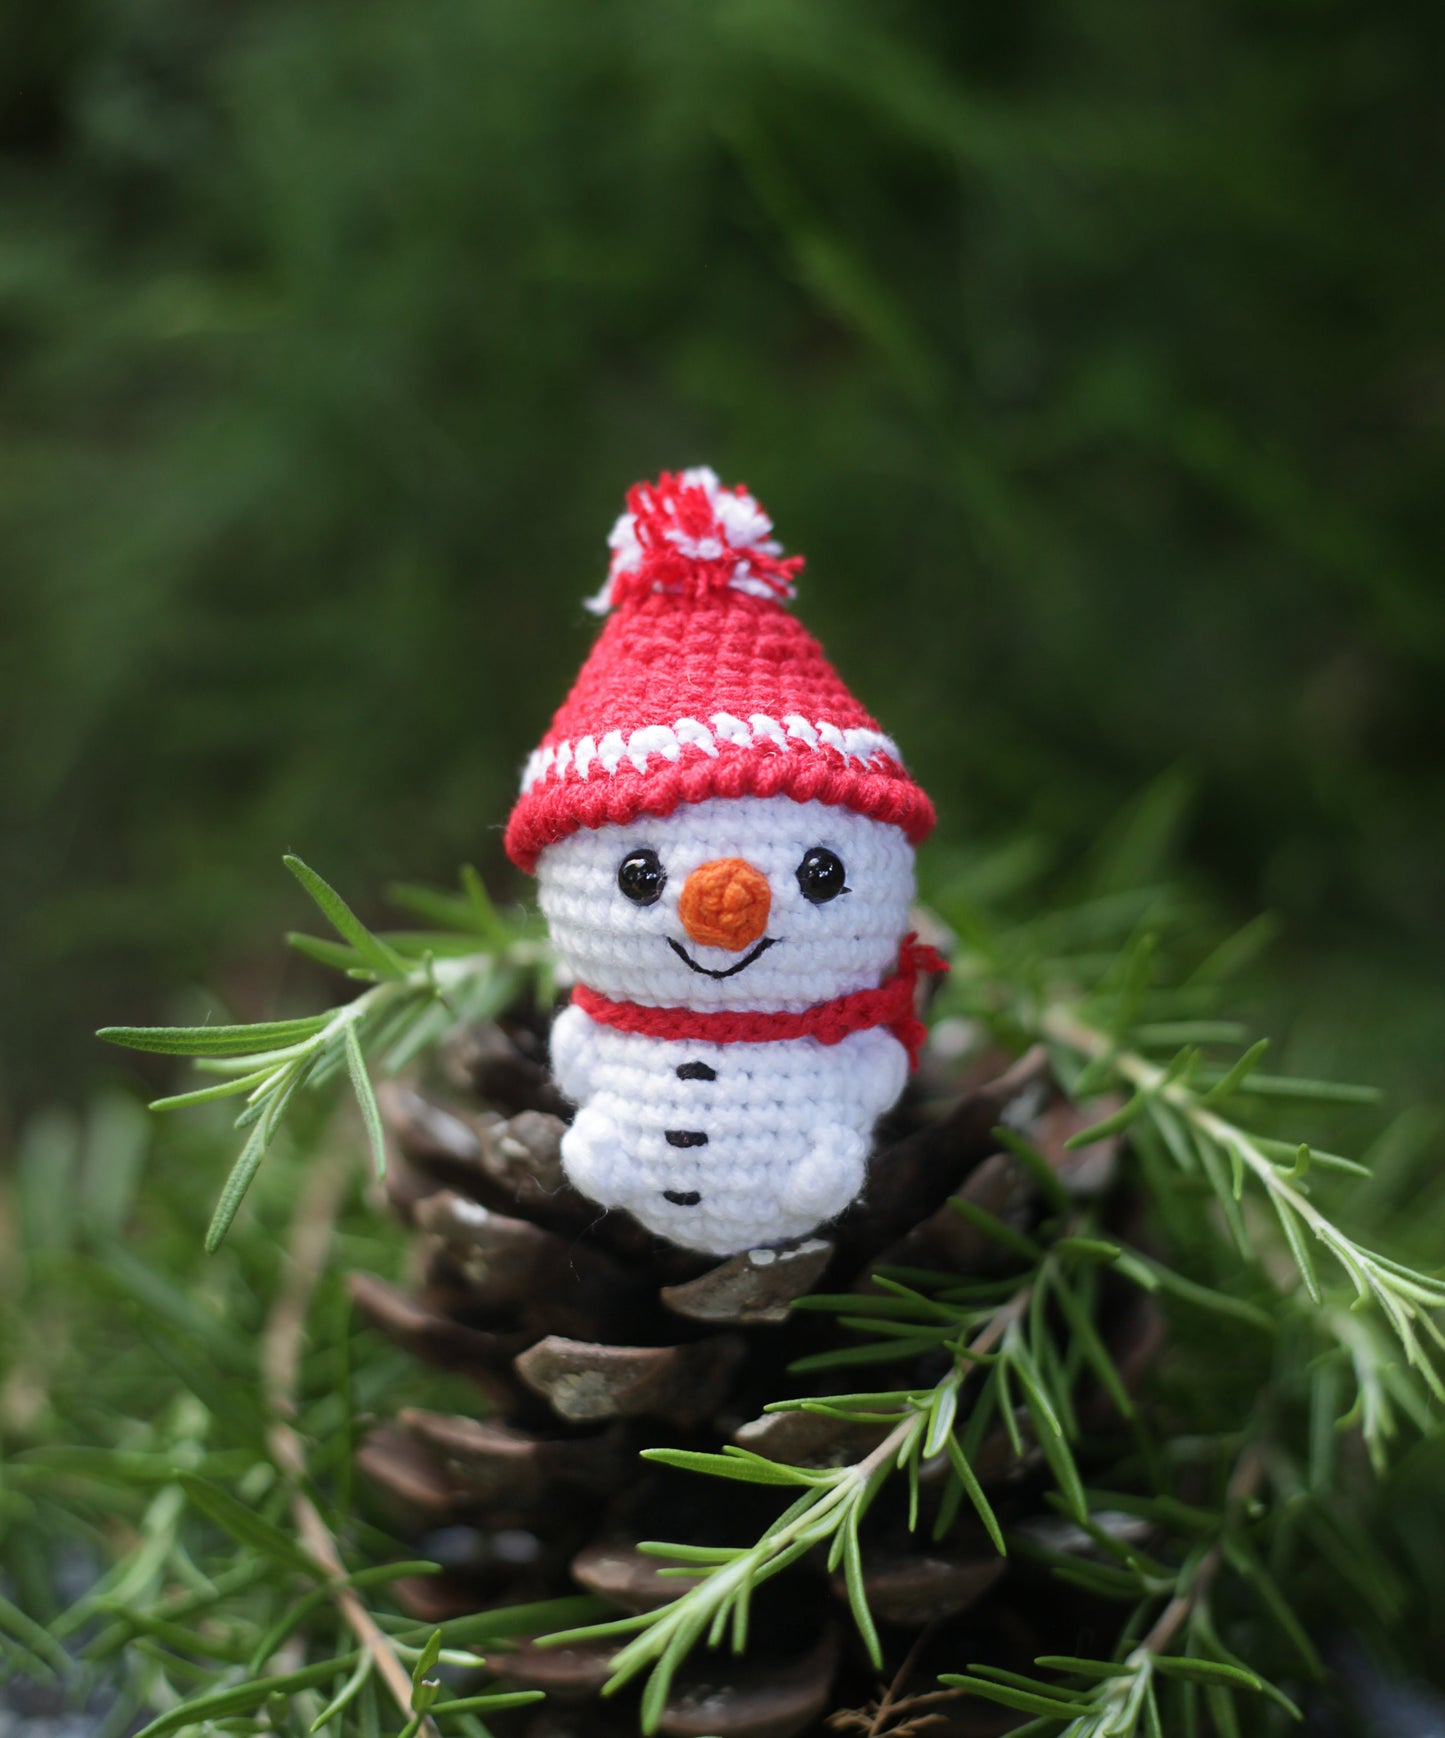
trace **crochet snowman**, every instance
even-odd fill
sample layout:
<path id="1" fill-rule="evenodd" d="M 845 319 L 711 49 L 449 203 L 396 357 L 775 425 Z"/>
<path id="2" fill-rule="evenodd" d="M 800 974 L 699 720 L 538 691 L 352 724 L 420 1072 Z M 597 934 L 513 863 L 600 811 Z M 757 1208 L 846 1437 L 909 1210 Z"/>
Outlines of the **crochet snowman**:
<path id="1" fill-rule="evenodd" d="M 802 559 L 782 556 L 768 517 L 750 494 L 700 467 L 634 487 L 612 534 L 609 579 L 591 607 L 608 618 L 594 650 L 527 769 L 505 840 L 514 862 L 539 876 L 540 898 L 560 962 L 576 985 L 552 1032 L 552 1066 L 561 1088 L 580 1108 L 562 1143 L 563 1166 L 579 1191 L 684 1247 L 721 1256 L 802 1236 L 840 1212 L 861 1190 L 875 1121 L 898 1098 L 924 1032 L 913 1007 L 916 976 L 943 963 L 908 934 L 914 847 L 933 826 L 933 805 L 905 771 L 897 749 L 849 693 L 816 642 L 786 609 Z"/>

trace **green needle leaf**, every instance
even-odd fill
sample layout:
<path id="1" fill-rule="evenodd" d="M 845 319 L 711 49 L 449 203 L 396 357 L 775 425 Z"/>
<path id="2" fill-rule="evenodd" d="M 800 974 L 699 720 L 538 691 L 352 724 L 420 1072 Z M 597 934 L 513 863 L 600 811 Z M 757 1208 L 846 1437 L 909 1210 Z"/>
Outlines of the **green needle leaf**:
<path id="1" fill-rule="evenodd" d="M 362 957 L 356 949 L 345 944 L 299 932 L 288 932 L 285 937 L 286 944 L 300 954 L 332 969 L 351 974 L 363 968 Z"/>
<path id="2" fill-rule="evenodd" d="M 1271 1201 L 1311 1300 L 1317 1306 L 1322 1303 L 1322 1293 L 1311 1253 L 1302 1226 L 1290 1205 L 1271 1190 Z"/>
<path id="3" fill-rule="evenodd" d="M 1243 1738 L 1231 1694 L 1222 1685 L 1205 1686 L 1205 1697 L 1218 1738 Z"/>
<path id="4" fill-rule="evenodd" d="M 1035 1689 L 1027 1690 L 977 1677 L 942 1673 L 938 1681 L 948 1686 L 993 1702 L 1016 1711 L 1071 1720 L 1081 1712 L 1078 1702 L 1050 1692 L 1048 1686 L 1040 1685 Z"/>
<path id="5" fill-rule="evenodd" d="M 1264 1681 L 1255 1674 L 1231 1665 L 1192 1657 L 1161 1655 L 1154 1660 L 1155 1669 L 1163 1674 L 1201 1683 L 1216 1683 L 1257 1692 L 1264 1690 Z"/>
<path id="6" fill-rule="evenodd" d="M 992 1241 L 1028 1261 L 1036 1261 L 1043 1255 L 1040 1246 L 1033 1240 L 978 1204 L 962 1196 L 953 1196 L 948 1200 L 950 1208 Z"/>
<path id="7" fill-rule="evenodd" d="M 1260 1061 L 1269 1047 L 1269 1039 L 1262 1038 L 1249 1048 L 1209 1089 L 1203 1096 L 1201 1103 L 1212 1104 L 1227 1099 L 1238 1090 Z"/>
<path id="8" fill-rule="evenodd" d="M 492 1713 L 531 1704 L 545 1699 L 545 1692 L 537 1690 L 502 1691 L 435 1703 L 431 1710 L 434 1717 L 441 1718 L 470 1713 Z"/>
<path id="9" fill-rule="evenodd" d="M 944 1444 L 954 1473 L 963 1491 L 967 1495 L 999 1556 L 1007 1556 L 1007 1548 L 996 1516 L 956 1437 L 950 1435 Z"/>
<path id="10" fill-rule="evenodd" d="M 923 1458 L 930 1459 L 943 1450 L 945 1444 L 952 1434 L 959 1396 L 959 1383 L 946 1381 L 939 1386 L 930 1410 L 926 1437 L 921 1451 Z"/>
<path id="11" fill-rule="evenodd" d="M 47 1675 L 57 1676 L 63 1681 L 67 1681 L 73 1673 L 73 1663 L 65 1651 L 45 1629 L 0 1594 L 0 1634 L 7 1633 L 33 1657 L 43 1662 Z"/>
<path id="12" fill-rule="evenodd" d="M 166 1738 L 169 1734 L 234 1715 L 250 1713 L 262 1707 L 272 1696 L 286 1695 L 333 1680 L 338 1671 L 352 1667 L 358 1655 L 352 1653 L 275 1677 L 254 1679 L 247 1683 L 187 1699 L 143 1727 L 135 1738 Z"/>
<path id="13" fill-rule="evenodd" d="M 1120 1043 L 1134 1025 L 1150 983 L 1158 937 L 1152 933 L 1145 933 L 1132 948 L 1125 963 L 1119 999 L 1110 1022 L 1110 1034 Z"/>
<path id="14" fill-rule="evenodd" d="M 353 1021 L 346 1025 L 345 1043 L 348 1069 L 367 1135 L 378 1180 L 384 1179 L 386 1174 L 386 1159 L 385 1136 L 380 1112 L 362 1051 L 357 1029 L 357 1022 Z"/>
<path id="15" fill-rule="evenodd" d="M 400 979 L 407 975 L 406 963 L 360 922 L 341 897 L 323 878 L 297 857 L 288 855 L 282 860 L 343 939 L 354 948 L 364 964 L 384 979 Z"/>
<path id="16" fill-rule="evenodd" d="M 107 1042 L 135 1050 L 153 1053 L 202 1056 L 259 1053 L 300 1042 L 321 1030 L 330 1016 L 321 1015 L 292 1020 L 244 1025 L 210 1026 L 183 1028 L 111 1026 L 100 1029 L 96 1035 Z"/>
<path id="17" fill-rule="evenodd" d="M 1330 1104 L 1373 1105 L 1380 1102 L 1382 1095 L 1378 1088 L 1356 1084 L 1253 1074 L 1246 1083 L 1234 1086 L 1233 1091 L 1256 1096 Z M 1229 1095 L 1214 1087 L 1206 1096 L 1206 1102 Z"/>
<path id="18" fill-rule="evenodd" d="M 217 1485 L 195 1474 L 179 1473 L 177 1481 L 195 1507 L 242 1544 L 260 1553 L 286 1569 L 315 1577 L 324 1573 L 290 1536 Z"/>
<path id="19" fill-rule="evenodd" d="M 1135 1418 L 1134 1407 L 1111 1357 L 1088 1314 L 1070 1286 L 1061 1279 L 1056 1279 L 1053 1290 L 1062 1311 L 1068 1319 L 1077 1344 L 1122 1417 L 1127 1420 Z"/>
<path id="20" fill-rule="evenodd" d="M 223 1241 L 255 1176 L 268 1145 L 267 1123 L 263 1120 L 254 1125 L 222 1191 L 207 1232 L 204 1246 L 207 1253 L 214 1253 Z"/>
<path id="21" fill-rule="evenodd" d="M 273 1066 L 267 1066 L 252 1073 L 234 1078 L 209 1087 L 150 1101 L 149 1110 L 157 1113 L 196 1106 L 200 1104 L 246 1093 L 270 1079 L 275 1070 Z"/>
<path id="22" fill-rule="evenodd" d="M 1016 1157 L 1030 1175 L 1048 1203 L 1058 1211 L 1067 1211 L 1071 1204 L 1071 1198 L 1052 1165 L 1037 1147 L 1015 1131 L 1004 1125 L 998 1125 L 992 1130 L 993 1138 Z"/>
<path id="23" fill-rule="evenodd" d="M 373 1669 L 374 1656 L 368 1649 L 362 1655 L 351 1675 L 309 1727 L 309 1732 L 314 1735 L 345 1709 L 361 1691 Z"/>
<path id="24" fill-rule="evenodd" d="M 1122 1662 L 1094 1660 L 1075 1656 L 1055 1655 L 1037 1656 L 1033 1663 L 1041 1668 L 1098 1680 L 1134 1675 L 1134 1668 Z"/>
<path id="25" fill-rule="evenodd" d="M 1073 1151 L 1089 1146 L 1111 1135 L 1122 1132 L 1135 1120 L 1146 1107 L 1148 1101 L 1143 1093 L 1136 1093 L 1116 1111 L 1070 1137 L 1065 1143 L 1066 1150 Z"/>
<path id="26" fill-rule="evenodd" d="M 851 1609 L 861 1637 L 875 1670 L 882 1670 L 882 1650 L 867 1598 L 864 1582 L 858 1533 L 858 1517 L 855 1509 L 843 1527 L 845 1542 L 843 1556 L 846 1589 Z"/>
<path id="27" fill-rule="evenodd" d="M 811 1486 L 835 1477 L 831 1472 L 817 1473 L 773 1462 L 752 1454 L 721 1455 L 680 1449 L 653 1449 L 642 1451 L 642 1458 L 667 1466 L 746 1483 L 779 1486 Z"/>

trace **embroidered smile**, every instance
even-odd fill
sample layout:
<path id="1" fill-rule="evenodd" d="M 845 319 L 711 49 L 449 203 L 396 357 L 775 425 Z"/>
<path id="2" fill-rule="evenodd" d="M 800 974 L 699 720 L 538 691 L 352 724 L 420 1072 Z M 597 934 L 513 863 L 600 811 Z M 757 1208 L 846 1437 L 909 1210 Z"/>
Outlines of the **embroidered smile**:
<path id="1" fill-rule="evenodd" d="M 774 945 L 776 938 L 764 938 L 740 961 L 732 967 L 721 970 L 706 968 L 693 959 L 676 940 L 667 937 L 669 946 L 686 965 L 696 973 L 720 980 L 733 977 L 743 971 Z"/>

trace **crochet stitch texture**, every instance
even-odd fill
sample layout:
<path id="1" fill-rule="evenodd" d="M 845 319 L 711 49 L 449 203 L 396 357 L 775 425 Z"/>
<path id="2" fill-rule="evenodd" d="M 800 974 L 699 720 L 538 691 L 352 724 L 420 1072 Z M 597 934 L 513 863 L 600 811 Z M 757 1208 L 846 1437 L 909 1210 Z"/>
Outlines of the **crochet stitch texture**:
<path id="1" fill-rule="evenodd" d="M 771 891 L 767 880 L 743 858 L 716 859 L 691 872 L 679 900 L 678 915 L 690 938 L 700 945 L 721 947 L 736 951 L 747 947 L 765 932 L 771 905 Z"/>
<path id="2" fill-rule="evenodd" d="M 812 1040 L 727 1046 L 641 1037 L 597 1026 L 575 1005 L 564 1010 L 553 1028 L 553 1064 L 560 1086 L 582 1105 L 564 1140 L 563 1159 L 570 1179 L 581 1192 L 606 1206 L 628 1211 L 651 1230 L 684 1247 L 722 1256 L 805 1235 L 846 1207 L 864 1185 L 873 1124 L 902 1091 L 908 1068 L 905 1049 L 882 1027 L 864 1031 L 831 1048 Z M 706 1133 L 706 1143 L 678 1146 L 667 1137 L 680 1133 Z M 712 1078 L 686 1078 L 679 1072 L 703 1064 Z"/>
<path id="3" fill-rule="evenodd" d="M 800 804 L 788 798 L 743 797 L 684 805 L 663 820 L 644 815 L 625 826 L 578 832 L 545 852 L 539 864 L 539 897 L 556 952 L 569 977 L 614 999 L 662 1008 L 802 1013 L 839 995 L 876 988 L 895 970 L 915 888 L 913 852 L 901 830 L 819 803 Z M 744 857 L 769 885 L 768 948 L 742 970 L 735 970 L 749 953 L 697 944 L 690 938 L 681 909 L 683 892 L 696 869 L 730 857 Z M 810 904 L 799 888 L 795 873 L 804 853 L 817 844 L 833 849 L 844 862 L 849 891 L 823 905 Z M 621 893 L 616 876 L 622 860 L 639 847 L 655 849 L 667 879 L 657 903 L 638 908 Z"/>
<path id="4" fill-rule="evenodd" d="M 910 934 L 903 941 L 897 971 L 882 986 L 833 998 L 801 1013 L 724 1011 L 701 1013 L 689 1009 L 651 1007 L 629 1002 L 617 1002 L 582 984 L 575 987 L 571 1001 L 594 1021 L 623 1032 L 658 1038 L 696 1039 L 717 1044 L 730 1044 L 811 1038 L 826 1046 L 836 1044 L 855 1032 L 883 1026 L 903 1045 L 914 1067 L 927 1030 L 915 1011 L 916 991 L 920 973 L 945 973 L 949 968 L 939 953 Z"/>
<path id="5" fill-rule="evenodd" d="M 711 796 L 784 796 L 842 806 L 898 826 L 916 845 L 934 826 L 933 805 L 905 770 L 898 749 L 846 687 L 817 642 L 783 606 L 776 591 L 760 597 L 736 580 L 737 557 L 705 560 L 692 583 L 668 586 L 673 567 L 656 563 L 624 571 L 621 592 L 590 657 L 524 772 L 523 792 L 506 830 L 506 850 L 519 867 L 532 872 L 540 852 L 577 829 L 627 823 L 643 813 L 661 817 Z M 720 490 L 711 471 L 681 474 L 708 478 L 721 499 L 737 503 L 736 493 Z M 720 519 L 706 547 L 725 544 L 727 525 Z M 753 583 L 755 557 L 741 577 Z M 613 591 L 605 589 L 601 606 L 610 607 Z"/>
<path id="6" fill-rule="evenodd" d="M 685 1247 L 723 1255 L 804 1235 L 845 1208 L 862 1186 L 875 1120 L 896 1100 L 925 1033 L 914 1006 L 919 973 L 947 968 L 909 933 L 914 845 L 932 826 L 933 808 L 886 737 L 785 607 L 802 559 L 784 556 L 757 501 L 699 468 L 635 488 L 611 538 L 612 568 L 594 607 L 613 613 L 527 771 L 506 835 L 509 853 L 540 876 L 540 902 L 574 1000 L 554 1021 L 550 1054 L 559 1086 L 580 1108 L 561 1146 L 567 1175 L 582 1192 Z"/>

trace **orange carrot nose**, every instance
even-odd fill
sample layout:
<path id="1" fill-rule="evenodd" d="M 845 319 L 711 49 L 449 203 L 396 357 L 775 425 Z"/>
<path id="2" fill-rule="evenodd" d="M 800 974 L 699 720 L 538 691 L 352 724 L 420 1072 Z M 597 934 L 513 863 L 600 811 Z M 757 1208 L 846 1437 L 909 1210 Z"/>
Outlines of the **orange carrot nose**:
<path id="1" fill-rule="evenodd" d="M 706 862 L 689 875 L 680 894 L 678 914 L 691 940 L 702 947 L 718 947 L 739 953 L 760 939 L 766 930 L 771 904 L 770 886 L 765 876 L 741 857 Z"/>

